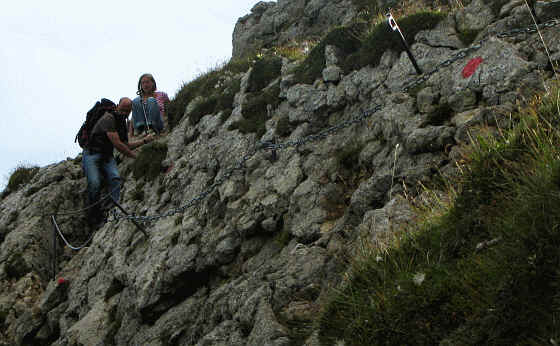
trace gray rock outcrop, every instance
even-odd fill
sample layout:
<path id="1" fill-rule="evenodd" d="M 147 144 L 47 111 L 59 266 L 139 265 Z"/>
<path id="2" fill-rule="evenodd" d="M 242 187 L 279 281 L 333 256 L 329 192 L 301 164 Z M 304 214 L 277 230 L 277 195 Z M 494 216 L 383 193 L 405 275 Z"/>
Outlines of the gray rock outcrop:
<path id="1" fill-rule="evenodd" d="M 194 126 L 186 116 L 161 142 L 167 143 L 170 170 L 151 181 L 134 179 L 129 158 L 118 166 L 124 180 L 122 204 L 136 215 L 162 215 L 146 225 L 150 235 L 147 239 L 125 218 L 94 230 L 87 228 L 83 213 L 63 214 L 84 207 L 86 183 L 78 157 L 41 168 L 28 185 L 0 200 L 0 345 L 271 345 L 318 345 L 312 325 L 329 290 L 340 282 L 349 257 L 357 253 L 357 244 L 388 244 L 395 229 L 414 221 L 414 214 L 404 196 L 421 199 L 421 186 L 439 172 L 453 175 L 462 145 L 467 145 L 470 135 L 493 133 L 510 122 L 509 113 L 532 92 L 542 91 L 552 76 L 538 34 L 499 39 L 491 34 L 515 19 L 524 7 L 518 4 L 487 23 L 467 15 L 460 19 L 465 27 L 476 27 L 491 36 L 479 49 L 432 74 L 427 81 L 414 90 L 403 92 L 403 84 L 417 77 L 405 53 L 385 52 L 379 65 L 344 74 L 339 69 L 335 46 L 326 49 L 327 68 L 313 85 L 293 84 L 291 62 L 285 61 L 279 83 L 283 97 L 278 108 L 269 111 L 263 138 L 227 129 L 232 122 L 241 118 L 250 70 L 239 77 L 245 85 L 236 96 L 232 116 L 223 123 L 218 114 L 207 114 Z M 273 3 L 260 2 L 236 29 L 238 56 L 248 49 L 249 38 L 264 35 L 277 24 L 289 27 L 294 11 L 316 20 L 311 27 L 320 32 L 330 19 L 345 20 L 344 1 L 284 1 Z M 465 48 L 456 38 L 457 16 L 451 16 L 433 31 L 418 33 L 419 41 L 411 47 L 421 67 L 427 71 Z M 263 139 L 292 144 L 303 138 L 306 143 L 277 151 L 275 160 L 269 150 L 258 150 L 225 180 L 221 179 Z M 56 213 L 59 226 L 71 243 L 80 244 L 93 237 L 87 247 L 73 252 L 57 237 L 57 257 L 53 264 L 53 227 L 50 216 Z M 560 26 L 542 31 L 552 57 L 560 56 Z M 382 108 L 360 122 L 338 127 L 322 139 L 309 136 L 364 114 L 379 104 Z M 285 117 L 294 128 L 285 136 L 278 138 L 277 125 Z M 472 75 L 464 76 L 462 71 L 472 58 L 483 59 Z M 271 33 L 269 45 L 288 38 Z M 243 25 L 263 32 L 244 36 Z M 475 13 L 481 3 L 474 1 L 464 11 Z M 448 37 L 445 45 L 436 44 L 438 37 Z M 202 198 L 192 206 L 188 203 L 204 192 Z"/>
<path id="2" fill-rule="evenodd" d="M 356 11 L 351 0 L 280 0 L 276 2 L 259 2 L 251 9 L 251 13 L 239 19 L 236 24 L 232 35 L 233 49 L 232 54 L 234 58 L 243 56 L 261 48 L 268 48 L 298 40 L 321 38 L 332 26 L 347 24 L 355 17 Z"/>

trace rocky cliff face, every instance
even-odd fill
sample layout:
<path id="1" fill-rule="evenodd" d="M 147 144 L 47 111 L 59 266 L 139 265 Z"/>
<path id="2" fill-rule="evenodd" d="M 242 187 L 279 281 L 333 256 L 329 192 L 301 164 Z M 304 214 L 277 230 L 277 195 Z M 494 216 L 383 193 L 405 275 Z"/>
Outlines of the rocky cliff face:
<path id="1" fill-rule="evenodd" d="M 0 344 L 9 345 L 318 345 L 311 325 L 328 290 L 338 284 L 349 259 L 363 239 L 379 243 L 397 226 L 412 220 L 412 212 L 402 194 L 415 197 L 421 183 L 426 183 L 438 171 L 453 174 L 455 160 L 460 159 L 460 148 L 471 135 L 491 133 L 511 122 L 509 115 L 516 102 L 543 88 L 552 75 L 539 35 L 522 33 L 500 38 L 495 34 L 532 24 L 522 1 L 512 1 L 495 14 L 481 0 L 476 0 L 432 29 L 419 33 L 412 49 L 423 71 L 434 71 L 426 82 L 404 93 L 403 88 L 417 76 L 406 55 L 386 51 L 379 65 L 344 74 L 338 68 L 337 47 L 325 48 L 327 65 L 321 79 L 310 85 L 292 83 L 293 65 L 285 60 L 281 76 L 269 86 L 279 85 L 282 101 L 277 109 L 270 109 L 263 138 L 228 130 L 230 124 L 243 118 L 243 100 L 248 97 L 247 81 L 252 70 L 234 77 L 242 80 L 231 117 L 222 123 L 218 114 L 205 115 L 195 126 L 186 118 L 164 139 L 168 149 L 166 161 L 172 168 L 154 180 L 134 179 L 129 159 L 119 165 L 124 181 L 122 205 L 139 215 L 159 215 L 148 224 L 149 238 L 145 238 L 127 219 L 110 222 L 93 233 L 87 228 L 82 214 L 64 215 L 65 211 L 83 207 L 86 185 L 78 158 L 43 167 L 27 186 L 0 201 Z M 53 281 L 53 227 L 49 216 L 55 213 L 62 232 L 76 245 L 94 235 L 88 248 L 73 252 L 57 238 L 56 277 L 64 281 Z M 300 6 L 300 0 L 257 4 L 251 16 L 240 21 L 234 35 L 244 36 L 240 27 L 258 16 L 275 11 L 289 18 L 289 8 Z M 459 27 L 480 29 L 479 38 L 489 37 L 481 46 L 467 50 L 456 34 Z M 560 27 L 545 27 L 542 33 L 553 60 L 560 59 Z M 536 12 L 543 21 L 551 18 L 558 9 L 557 2 L 537 3 Z M 479 57 L 483 60 L 471 76 L 462 75 L 468 62 Z M 274 153 L 261 143 L 270 140 L 286 144 Z M 283 119 L 289 119 L 289 128 L 279 130 Z M 457 57 L 451 64 L 438 65 L 451 57 Z M 330 17 L 324 8 L 316 18 Z M 304 14 L 315 2 L 311 1 L 302 9 Z M 349 123 L 358 116 L 365 121 Z"/>
<path id="2" fill-rule="evenodd" d="M 299 40 L 313 38 L 318 39 L 330 28 L 350 22 L 356 16 L 356 10 L 350 0 L 282 0 L 275 2 L 259 2 L 251 9 L 251 13 L 239 19 L 233 32 L 233 57 L 239 57 L 251 53 L 260 48 L 268 48 L 281 44 L 285 44 L 293 40 Z"/>

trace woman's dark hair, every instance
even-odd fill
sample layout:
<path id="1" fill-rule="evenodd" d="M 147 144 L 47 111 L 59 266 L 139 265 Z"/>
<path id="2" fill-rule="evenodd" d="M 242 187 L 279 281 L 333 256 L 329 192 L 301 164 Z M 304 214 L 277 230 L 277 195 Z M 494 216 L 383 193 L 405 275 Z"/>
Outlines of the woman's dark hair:
<path id="1" fill-rule="evenodd" d="M 146 73 L 142 75 L 141 75 L 138 82 L 137 92 L 136 93 L 137 95 L 141 95 L 142 93 L 141 84 L 141 80 L 145 77 L 149 77 L 154 85 L 154 90 L 157 90 L 157 86 L 154 77 L 153 78 L 152 74 Z"/>

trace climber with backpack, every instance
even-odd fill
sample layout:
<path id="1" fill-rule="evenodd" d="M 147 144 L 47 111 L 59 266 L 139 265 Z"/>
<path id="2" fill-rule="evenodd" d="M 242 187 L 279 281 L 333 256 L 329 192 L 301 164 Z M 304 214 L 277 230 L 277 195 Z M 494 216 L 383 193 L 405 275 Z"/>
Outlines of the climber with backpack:
<path id="1" fill-rule="evenodd" d="M 114 148 L 128 157 L 136 158 L 136 154 L 132 150 L 153 140 L 153 136 L 149 135 L 135 142 L 128 142 L 127 125 L 127 120 L 132 108 L 132 101 L 128 98 L 124 97 L 120 99 L 118 106 L 108 99 L 103 99 L 97 102 L 87 114 L 86 120 L 75 138 L 83 149 L 82 165 L 87 181 L 88 203 L 87 216 L 90 226 L 99 225 L 104 219 L 100 204 L 100 194 L 103 177 L 108 184 L 110 195 L 114 202 L 118 202 L 120 198 L 120 185 L 121 181 L 113 154 Z"/>

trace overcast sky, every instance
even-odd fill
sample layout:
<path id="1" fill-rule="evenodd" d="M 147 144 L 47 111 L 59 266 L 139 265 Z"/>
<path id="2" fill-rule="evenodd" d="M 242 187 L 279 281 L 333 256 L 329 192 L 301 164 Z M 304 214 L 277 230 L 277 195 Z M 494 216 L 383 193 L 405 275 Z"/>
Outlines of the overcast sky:
<path id="1" fill-rule="evenodd" d="M 5 2 L 0 13 L 0 30 L 2 38 L 0 45 L 0 63 L 2 74 L 0 81 L 0 127 L 2 134 L 0 141 L 0 191 L 4 189 L 9 173 L 21 163 L 42 166 L 76 156 L 82 149 L 74 142 L 74 136 L 85 118 L 85 114 L 99 98 L 106 97 L 116 102 L 122 96 L 134 97 L 139 76 L 144 73 L 153 73 L 159 90 L 164 91 L 172 98 L 182 84 L 231 57 L 233 29 L 238 18 L 246 15 L 258 0 L 181 1 L 94 1 L 56 0 L 48 1 L 30 0 Z"/>

